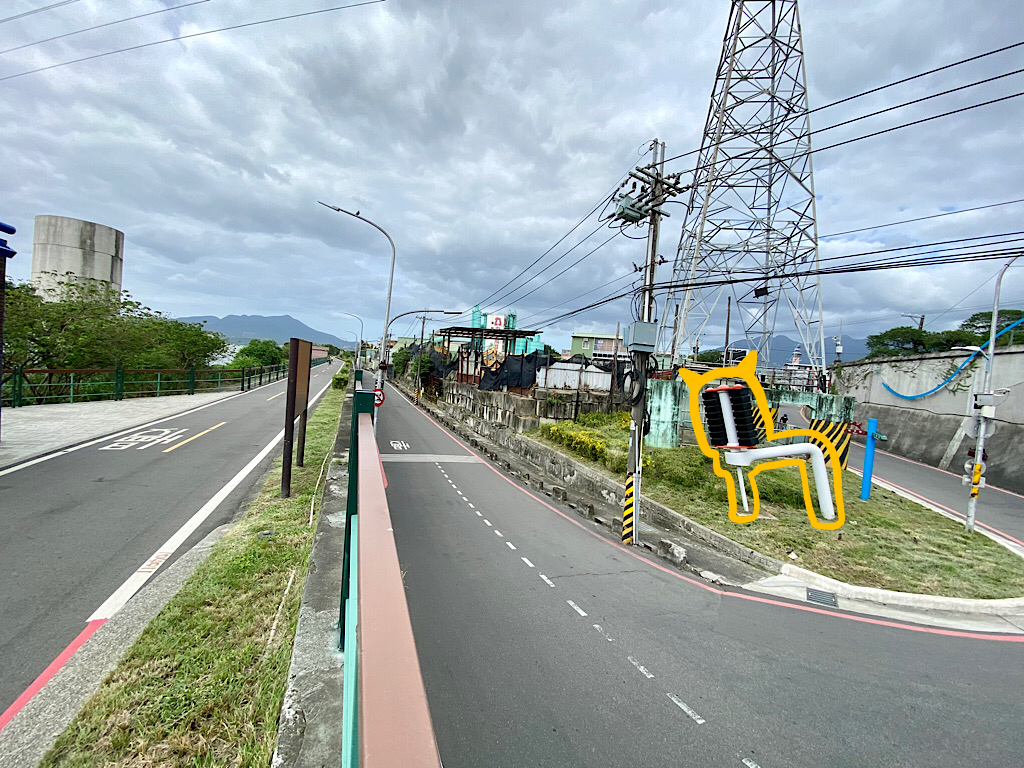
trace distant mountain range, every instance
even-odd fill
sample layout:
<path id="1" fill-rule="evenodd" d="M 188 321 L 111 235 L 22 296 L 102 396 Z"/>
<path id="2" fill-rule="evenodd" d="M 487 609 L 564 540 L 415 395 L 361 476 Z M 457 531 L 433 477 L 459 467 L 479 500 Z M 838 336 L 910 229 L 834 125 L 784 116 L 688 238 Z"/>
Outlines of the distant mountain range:
<path id="1" fill-rule="evenodd" d="M 223 334 L 232 344 L 243 345 L 254 339 L 272 339 L 279 343 L 286 343 L 293 337 L 308 340 L 315 343 L 332 344 L 343 349 L 355 349 L 355 340 L 343 340 L 331 334 L 314 329 L 289 315 L 277 316 L 242 315 L 229 315 L 222 318 L 211 316 L 196 316 L 176 318 L 182 322 L 203 323 L 205 329 Z"/>
<path id="2" fill-rule="evenodd" d="M 801 346 L 799 341 L 783 335 L 773 336 L 769 352 L 771 367 L 779 367 L 791 361 L 796 347 Z M 866 339 L 857 339 L 843 335 L 842 340 L 843 351 L 840 358 L 844 362 L 849 362 L 866 357 L 868 353 Z M 825 343 L 826 359 L 827 364 L 833 363 L 836 358 L 835 344 L 831 337 L 826 337 Z M 749 348 L 745 340 L 729 343 L 732 350 Z M 806 354 L 802 354 L 801 362 L 806 364 L 808 360 Z M 722 346 L 716 349 L 723 350 Z"/>

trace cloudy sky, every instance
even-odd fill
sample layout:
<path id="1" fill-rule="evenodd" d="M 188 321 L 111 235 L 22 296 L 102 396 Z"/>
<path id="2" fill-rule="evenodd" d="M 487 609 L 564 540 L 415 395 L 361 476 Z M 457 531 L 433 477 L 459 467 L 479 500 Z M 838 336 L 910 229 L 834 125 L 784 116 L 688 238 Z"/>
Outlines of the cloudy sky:
<path id="1" fill-rule="evenodd" d="M 288 314 L 339 336 L 358 327 L 337 309 L 363 316 L 369 336 L 380 336 L 390 248 L 376 229 L 316 204 L 320 200 L 359 211 L 389 231 L 398 247 L 391 315 L 422 307 L 464 309 L 484 299 L 557 242 L 638 163 L 654 136 L 666 142 L 669 157 L 699 148 L 730 3 L 628 0 L 398 0 L 178 41 L 8 79 L 28 70 L 167 38 L 339 5 L 341 0 L 212 0 L 14 51 L 9 49 L 98 24 L 179 5 L 189 0 L 79 0 L 0 25 L 0 109 L 3 127 L 0 219 L 18 227 L 8 274 L 19 280 L 29 277 L 33 216 L 55 214 L 101 222 L 126 233 L 124 287 L 137 298 L 172 315 Z M 815 154 L 818 229 L 821 235 L 1024 198 L 1022 97 Z M 960 59 L 1020 41 L 1024 7 L 1013 0 L 863 0 L 857 3 L 809 0 L 800 5 L 811 108 Z M 926 328 L 943 330 L 991 303 L 997 261 L 822 278 L 825 334 L 865 335 L 907 322 L 899 313 L 926 313 Z M 617 237 L 556 280 L 551 277 L 613 233 L 605 228 L 545 273 L 490 309 L 511 303 L 525 328 L 629 285 L 629 278 L 573 301 L 566 301 L 623 275 L 644 257 L 644 242 Z M 1022 230 L 1023 203 L 822 239 L 821 256 Z M 929 94 L 1024 67 L 1024 46 L 815 113 L 815 129 Z M 823 133 L 813 141 L 819 146 L 1024 90 L 1024 76 L 1016 75 Z M 545 339 L 560 350 L 576 329 L 608 332 L 630 316 L 626 300 L 546 328 Z M 684 210 L 670 205 L 659 251 L 674 259 Z M 1004 306 L 1024 306 L 1024 266 L 1009 270 L 1003 286 Z M 5 0 L 0 16 L 5 18 L 52 4 L 47 0 Z M 537 272 L 595 228 L 584 224 L 527 274 Z M 721 345 L 724 322 L 709 325 L 702 347 Z M 688 180 L 692 155 L 667 165 Z M 793 335 L 792 324 L 780 319 L 776 331 Z M 400 336 L 412 328 L 403 319 L 392 328 Z"/>

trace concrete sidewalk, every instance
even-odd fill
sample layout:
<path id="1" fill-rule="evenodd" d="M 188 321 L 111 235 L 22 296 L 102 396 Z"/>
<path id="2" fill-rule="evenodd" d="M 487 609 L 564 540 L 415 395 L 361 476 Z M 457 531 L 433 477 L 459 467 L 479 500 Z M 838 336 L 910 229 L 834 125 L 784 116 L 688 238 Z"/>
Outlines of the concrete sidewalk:
<path id="1" fill-rule="evenodd" d="M 236 391 L 154 397 L 131 398 L 119 401 L 107 400 L 70 404 L 66 403 L 28 406 L 19 408 L 4 408 L 0 414 L 0 470 L 40 456 L 176 415 L 213 402 L 242 394 Z"/>

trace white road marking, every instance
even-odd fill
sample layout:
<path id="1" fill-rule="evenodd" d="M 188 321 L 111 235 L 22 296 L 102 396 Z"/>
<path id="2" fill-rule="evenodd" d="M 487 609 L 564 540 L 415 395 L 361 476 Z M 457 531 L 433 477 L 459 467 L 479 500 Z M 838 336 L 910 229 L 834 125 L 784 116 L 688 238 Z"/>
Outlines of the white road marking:
<path id="1" fill-rule="evenodd" d="M 645 667 L 641 664 L 632 656 L 627 657 L 631 664 L 635 667 L 648 679 L 653 679 L 654 675 Z"/>
<path id="2" fill-rule="evenodd" d="M 699 725 L 705 723 L 706 721 L 676 695 L 672 693 L 667 693 L 668 697 L 693 720 Z"/>
<path id="3" fill-rule="evenodd" d="M 743 758 L 742 763 L 749 768 L 760 768 L 759 765 L 749 758 Z"/>
<path id="4" fill-rule="evenodd" d="M 521 559 L 528 567 L 533 568 L 535 567 L 533 563 L 528 559 L 525 557 L 521 557 Z"/>
<path id="5" fill-rule="evenodd" d="M 508 541 L 506 541 L 507 546 L 511 549 L 513 550 L 517 550 L 516 549 L 515 545 Z"/>
<path id="6" fill-rule="evenodd" d="M 475 506 L 471 503 L 469 503 L 467 502 L 469 507 L 475 509 Z"/>
<path id="7" fill-rule="evenodd" d="M 452 483 L 453 490 L 454 489 L 458 491 L 459 490 L 457 486 Z"/>
<path id="8" fill-rule="evenodd" d="M 492 524 L 489 520 L 485 519 L 484 520 L 485 524 L 489 526 L 489 527 L 493 525 Z"/>
<path id="9" fill-rule="evenodd" d="M 543 574 L 540 574 L 540 578 L 546 582 L 550 587 L 555 587 L 555 585 L 548 577 Z"/>
<path id="10" fill-rule="evenodd" d="M 482 513 L 479 510 L 475 510 L 477 515 L 482 517 Z"/>
<path id="11" fill-rule="evenodd" d="M 461 491 L 457 491 L 458 494 L 465 500 L 466 497 L 465 496 Z"/>
<path id="12" fill-rule="evenodd" d="M 87 621 L 108 619 L 123 607 L 160 567 L 206 520 L 238 485 L 270 454 L 283 439 L 285 430 L 281 430 L 272 440 L 186 522 L 116 590 L 112 593 L 90 617 Z M 331 385 L 327 384 L 309 401 L 312 406 Z"/>
<path id="13" fill-rule="evenodd" d="M 602 634 L 603 637 L 611 643 L 615 640 L 609 636 L 602 626 L 598 624 L 594 624 L 593 626 L 598 632 Z"/>
<path id="14" fill-rule="evenodd" d="M 571 599 L 566 601 L 581 617 L 586 617 L 587 613 L 575 603 Z"/>
<path id="15" fill-rule="evenodd" d="M 500 537 L 503 537 L 503 535 L 499 530 L 495 529 L 495 534 Z"/>

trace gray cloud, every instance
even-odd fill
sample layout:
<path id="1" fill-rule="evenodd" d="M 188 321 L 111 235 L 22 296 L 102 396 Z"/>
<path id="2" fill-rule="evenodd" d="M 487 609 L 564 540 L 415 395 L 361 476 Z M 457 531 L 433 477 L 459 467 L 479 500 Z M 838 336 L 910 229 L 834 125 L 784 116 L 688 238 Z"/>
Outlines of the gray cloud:
<path id="1" fill-rule="evenodd" d="M 488 295 L 552 245 L 616 184 L 655 135 L 667 142 L 670 156 L 699 146 L 728 12 L 728 4 L 584 2 L 391 2 L 386 4 L 177 42 L 0 83 L 5 141 L 2 219 L 19 227 L 10 274 L 29 276 L 32 216 L 53 213 L 99 221 L 127 232 L 125 286 L 144 302 L 173 314 L 290 313 L 325 331 L 355 323 L 332 314 L 334 308 L 358 313 L 374 335 L 382 322 L 390 248 L 378 231 L 316 204 L 317 199 L 360 210 L 389 230 L 399 247 L 392 314 L 423 306 L 464 308 Z M 819 227 L 822 234 L 1021 197 L 1020 102 L 1010 101 L 814 155 Z M 855 4 L 805 2 L 801 8 L 811 107 L 1014 41 L 1021 14 L 1017 4 L 871 0 Z M 945 313 L 933 327 L 950 327 L 990 298 L 995 263 L 826 277 L 821 281 L 826 331 L 862 335 L 892 326 L 903 312 Z M 0 75 L 183 33 L 323 7 L 324 3 L 218 1 L 0 56 Z M 539 290 L 513 305 L 528 324 L 600 298 L 627 280 L 555 309 L 547 309 L 621 275 L 643 258 L 644 242 L 616 239 L 553 283 L 551 277 L 610 234 L 606 229 L 514 295 Z M 821 257 L 1018 229 L 1020 205 L 826 239 Z M 815 130 L 912 98 L 1020 67 L 1024 54 L 1012 51 L 813 114 Z M 4 26 L 12 45 L 160 7 L 152 0 L 86 1 Z M 815 147 L 1013 92 L 1022 81 L 1016 77 L 815 135 Z M 626 300 L 554 326 L 545 335 L 557 349 L 575 327 L 604 331 L 629 318 Z M 674 257 L 684 208 L 672 205 L 661 240 L 661 253 Z M 1004 297 L 1024 300 L 1024 269 L 1007 275 Z M 594 227 L 590 223 L 566 240 L 537 269 L 560 255 Z M 720 344 L 721 319 L 704 344 Z M 683 158 L 670 169 L 686 172 L 693 158 Z M 15 0 L 11 13 L 31 7 L 29 0 Z"/>

